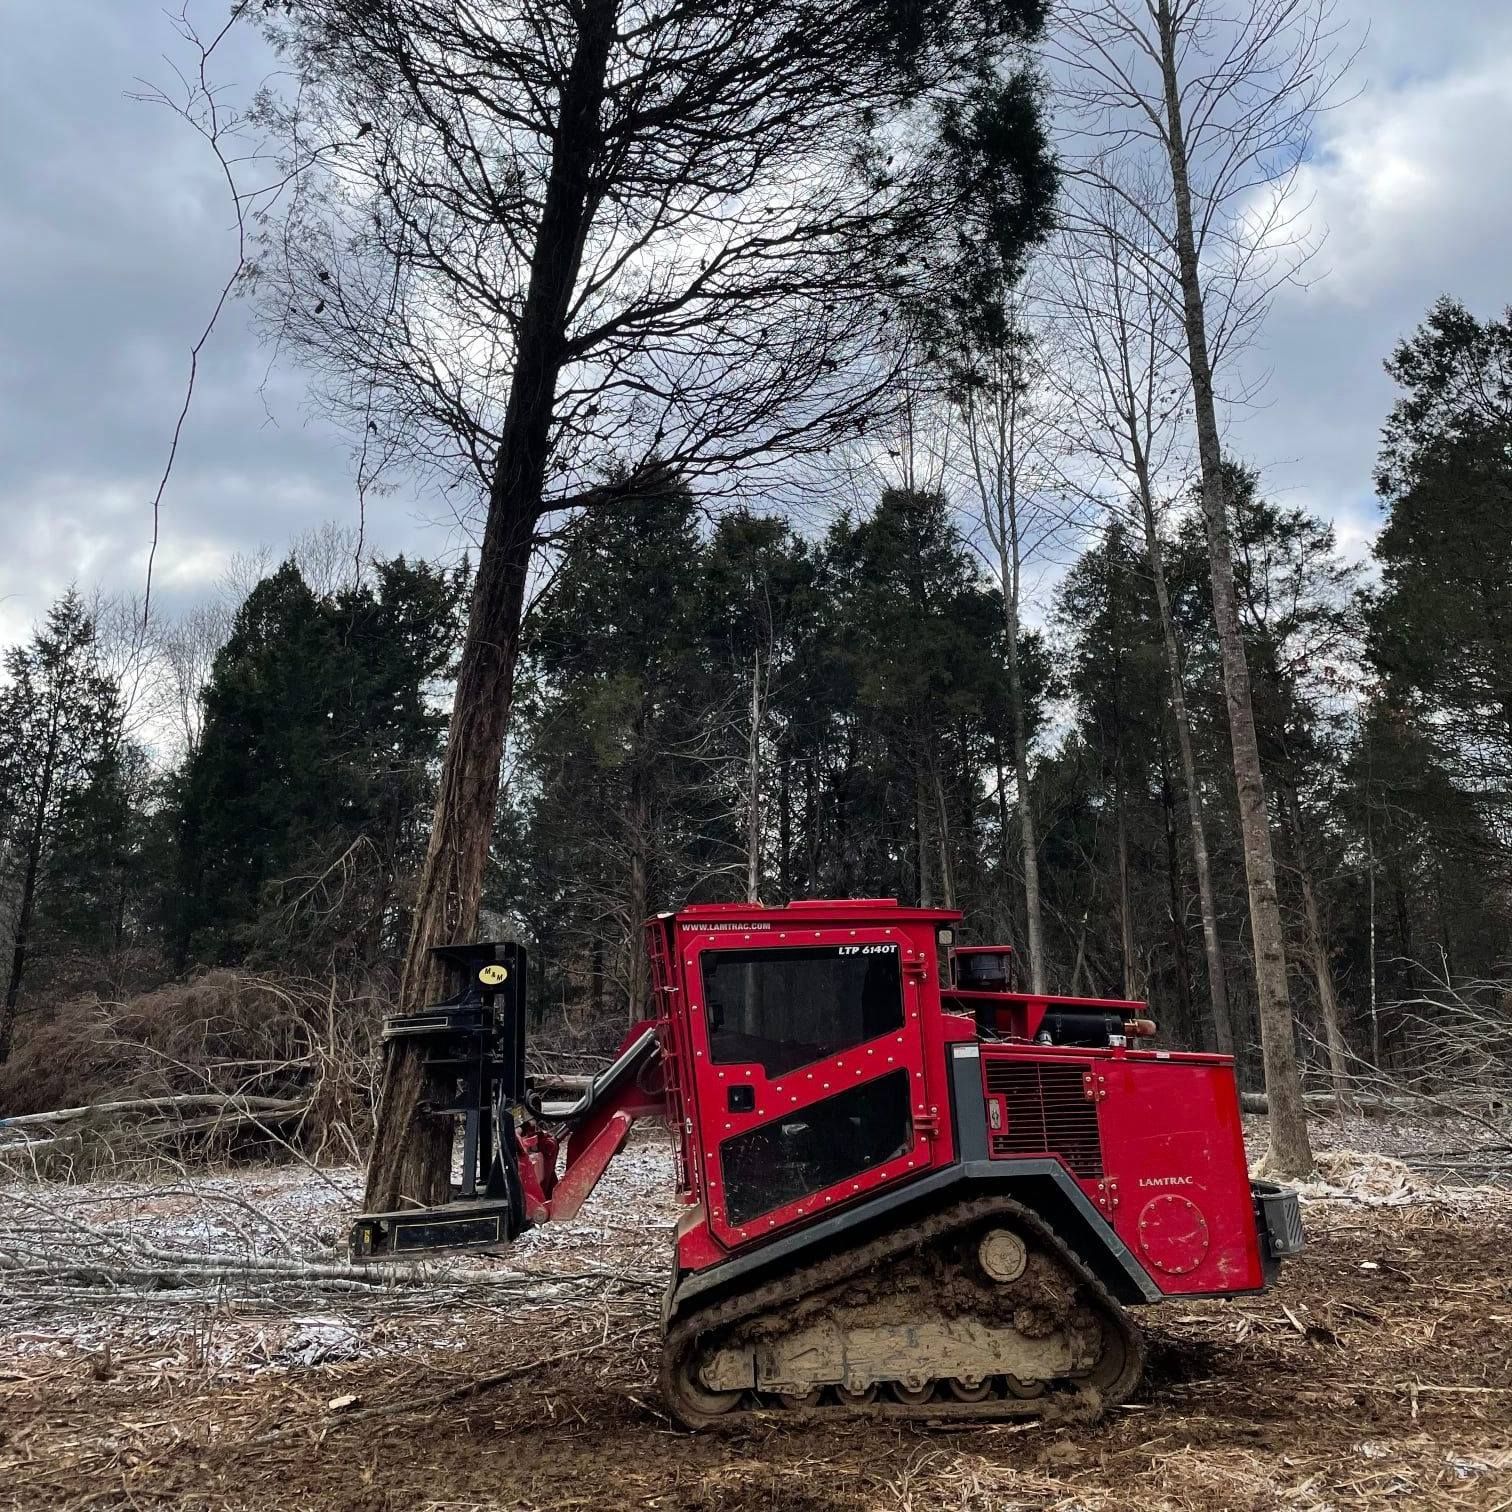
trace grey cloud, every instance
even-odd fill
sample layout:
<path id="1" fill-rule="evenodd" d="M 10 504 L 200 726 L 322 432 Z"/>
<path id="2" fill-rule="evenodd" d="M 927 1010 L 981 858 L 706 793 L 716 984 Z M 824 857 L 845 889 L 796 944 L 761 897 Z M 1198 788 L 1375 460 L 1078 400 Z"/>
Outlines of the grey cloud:
<path id="1" fill-rule="evenodd" d="M 168 111 L 129 99 L 138 75 L 165 82 L 175 40 L 160 6 L 145 0 L 60 0 L 7 20 L 7 44 L 0 62 L 0 408 L 0 642 L 15 638 L 69 581 L 139 593 L 151 528 L 149 506 L 183 395 L 189 350 L 235 260 L 235 244 L 224 186 L 203 144 Z M 357 510 L 346 441 L 307 410 L 304 376 L 286 366 L 269 371 L 244 304 L 230 305 L 206 352 L 184 441 L 164 508 L 158 578 L 165 606 L 201 595 L 227 555 L 267 545 L 278 549 L 294 534 L 329 518 L 355 522 Z M 383 547 L 444 551 L 446 534 L 422 531 L 401 497 L 374 504 L 371 537 Z M 218 61 L 221 77 L 240 87 L 255 85 L 271 62 L 250 39 Z"/>
<path id="2" fill-rule="evenodd" d="M 1430 304 L 1444 293 L 1460 298 L 1483 317 L 1497 315 L 1512 299 L 1512 153 L 1512 13 L 1479 0 L 1351 2 L 1339 10 L 1357 38 L 1370 29 L 1349 86 L 1359 93 L 1321 121 L 1316 156 L 1303 181 L 1317 227 L 1328 233 L 1309 288 L 1282 291 L 1248 370 L 1269 375 L 1260 407 L 1234 416 L 1234 448 L 1265 469 L 1270 485 L 1336 522 L 1344 545 L 1362 555 L 1380 522 L 1372 481 L 1380 430 L 1395 396 L 1382 364 L 1398 341 L 1419 324 Z"/>
<path id="3" fill-rule="evenodd" d="M 233 256 L 224 192 L 202 147 L 170 114 L 126 99 L 135 75 L 168 76 L 161 54 L 175 43 L 157 0 L 52 0 L 44 6 L 8 7 L 0 84 L 0 643 L 15 638 L 70 579 L 127 592 L 139 589 L 150 523 L 147 507 L 181 396 L 187 351 Z M 1359 549 L 1376 523 L 1370 480 L 1379 426 L 1392 399 L 1380 362 L 1440 292 L 1455 292 L 1486 314 L 1512 299 L 1506 272 L 1512 221 L 1512 13 L 1482 0 L 1347 0 L 1340 17 L 1372 31 L 1355 77 L 1366 92 L 1324 121 L 1310 183 L 1332 237 L 1321 263 L 1335 272 L 1312 290 L 1283 295 L 1253 361 L 1271 372 L 1264 406 L 1237 419 L 1233 443 L 1281 490 L 1336 520 Z M 307 410 L 301 373 L 282 367 L 259 394 L 267 364 L 242 306 L 233 304 L 209 351 L 164 519 L 160 583 L 167 608 L 201 594 L 227 555 L 266 544 L 278 549 L 295 533 L 327 519 L 355 521 L 356 506 L 345 440 Z M 442 553 L 458 544 L 449 529 L 424 526 L 420 507 L 403 493 L 375 502 L 370 529 L 379 546 Z M 256 84 L 269 62 L 250 41 L 225 59 L 221 76 L 245 88 Z M 1394 190 L 1388 176 L 1393 161 L 1406 176 Z M 201 0 L 206 19 L 221 8 Z"/>

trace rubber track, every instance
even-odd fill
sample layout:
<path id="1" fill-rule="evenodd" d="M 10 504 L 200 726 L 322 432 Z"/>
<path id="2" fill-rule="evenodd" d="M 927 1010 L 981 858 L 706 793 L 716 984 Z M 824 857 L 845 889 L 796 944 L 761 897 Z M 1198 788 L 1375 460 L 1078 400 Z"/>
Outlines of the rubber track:
<path id="1" fill-rule="evenodd" d="M 1128 1399 L 1142 1376 L 1145 1355 L 1143 1339 L 1125 1311 L 1078 1256 L 1039 1215 L 1012 1199 L 998 1197 L 969 1200 L 873 1241 L 792 1270 L 766 1283 L 673 1319 L 667 1330 L 661 1373 L 661 1390 L 674 1416 L 687 1427 L 697 1429 L 735 1428 L 758 1421 L 834 1421 L 837 1417 L 937 1422 L 1031 1417 L 1049 1421 L 1091 1422 Z M 1077 1277 L 1086 1294 L 1102 1311 L 1104 1324 L 1118 1330 L 1126 1353 L 1125 1367 L 1109 1387 L 1101 1389 L 1079 1380 L 1068 1380 L 1069 1392 L 1052 1388 L 1038 1399 L 996 1398 L 977 1404 L 936 1399 L 918 1406 L 880 1399 L 868 1404 L 771 1405 L 739 1406 L 722 1413 L 701 1412 L 684 1394 L 679 1383 L 698 1347 L 698 1340 L 866 1272 L 882 1261 L 914 1250 L 977 1223 L 999 1216 L 1013 1217 Z"/>

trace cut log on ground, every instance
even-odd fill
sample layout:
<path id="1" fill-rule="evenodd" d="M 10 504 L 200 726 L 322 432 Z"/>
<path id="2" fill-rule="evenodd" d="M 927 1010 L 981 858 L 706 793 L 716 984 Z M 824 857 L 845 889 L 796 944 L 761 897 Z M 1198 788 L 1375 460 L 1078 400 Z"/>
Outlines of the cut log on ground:
<path id="1" fill-rule="evenodd" d="M 83 1118 L 141 1112 L 156 1113 L 168 1109 L 246 1113 L 278 1114 L 304 1109 L 307 1105 L 286 1099 L 222 1094 L 187 1094 L 96 1103 L 0 1119 L 0 1131 L 31 1126 L 56 1124 Z"/>

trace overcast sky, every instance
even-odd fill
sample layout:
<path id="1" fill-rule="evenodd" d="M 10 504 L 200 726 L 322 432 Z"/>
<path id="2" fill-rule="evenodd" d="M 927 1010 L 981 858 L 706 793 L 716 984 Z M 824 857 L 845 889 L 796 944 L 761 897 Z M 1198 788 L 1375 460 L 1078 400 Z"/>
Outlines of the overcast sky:
<path id="1" fill-rule="evenodd" d="M 187 354 L 235 257 L 224 189 L 202 144 L 168 112 L 128 99 L 139 75 L 164 81 L 175 37 L 155 0 L 0 0 L 6 45 L 0 51 L 0 645 L 17 639 L 68 583 L 139 593 L 150 535 L 150 505 L 184 387 Z M 1353 81 L 1360 97 L 1324 120 L 1309 184 L 1317 223 L 1329 232 L 1318 284 L 1282 297 L 1263 336 L 1268 397 L 1231 438 L 1236 450 L 1265 469 L 1268 486 L 1334 520 L 1351 551 L 1364 552 L 1377 520 L 1370 480 L 1379 427 L 1393 396 L 1380 362 L 1440 293 L 1452 293 L 1486 316 L 1512 302 L 1512 6 L 1502 0 L 1342 0 L 1340 14 L 1372 27 Z M 282 547 L 300 531 L 325 521 L 356 522 L 347 445 L 305 407 L 302 375 L 271 362 L 236 304 L 212 339 L 163 515 L 156 579 L 166 612 L 209 591 L 235 553 Z M 401 492 L 370 504 L 369 535 L 376 546 L 445 556 L 461 545 L 436 502 Z M 250 46 L 221 63 L 226 80 L 255 86 L 267 61 Z M 224 12 L 220 0 L 201 0 L 206 23 Z"/>

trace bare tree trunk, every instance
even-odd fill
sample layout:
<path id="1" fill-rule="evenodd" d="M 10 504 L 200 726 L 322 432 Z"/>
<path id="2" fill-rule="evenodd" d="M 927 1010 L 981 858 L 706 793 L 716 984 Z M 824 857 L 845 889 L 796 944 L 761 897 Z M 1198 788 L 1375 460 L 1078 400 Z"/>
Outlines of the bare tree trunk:
<path id="1" fill-rule="evenodd" d="M 39 867 L 43 822 L 40 813 L 28 844 L 27 859 L 15 927 L 9 977 L 3 1005 L 0 1009 L 0 1065 L 8 1060 L 13 1044 L 20 990 L 26 965 L 35 910 L 35 901 Z"/>
<path id="2" fill-rule="evenodd" d="M 1074 997 L 1080 994 L 1085 970 L 1086 952 L 1091 906 L 1090 902 L 1083 914 L 1079 927 L 1077 948 L 1074 961 L 1069 990 L 1070 995 Z"/>
<path id="3" fill-rule="evenodd" d="M 937 837 L 943 906 L 953 910 L 957 905 L 957 900 L 953 861 L 951 854 L 949 817 L 945 792 L 937 761 L 931 752 L 931 776 L 938 827 Z"/>
<path id="4" fill-rule="evenodd" d="M 562 96 L 551 168 L 518 339 L 516 362 L 495 470 L 429 843 L 418 882 L 411 934 L 400 987 L 400 1005 L 411 1012 L 438 998 L 446 984 L 431 955 L 432 948 L 470 935 L 476 925 L 495 813 L 533 542 L 545 475 L 556 385 L 564 355 L 564 321 L 577 275 L 588 216 L 589 169 L 597 147 L 608 54 L 615 30 L 616 0 L 586 0 L 581 12 L 576 50 Z M 365 1196 L 369 1211 L 390 1211 L 410 1202 L 428 1206 L 446 1199 L 450 1180 L 453 1120 L 428 1111 L 434 1093 L 415 1045 L 404 1039 L 389 1045 Z"/>
<path id="5" fill-rule="evenodd" d="M 1012 895 L 1010 887 L 1011 867 L 1011 826 L 1006 791 L 1006 775 L 1000 738 L 994 733 L 994 762 L 1000 830 L 999 837 L 999 864 L 1001 869 L 1003 908 L 1002 932 L 999 937 L 1002 943 L 1012 946 L 1014 939 L 1012 912 Z"/>
<path id="6" fill-rule="evenodd" d="M 1005 594 L 1007 621 L 1006 647 L 1013 742 L 1013 757 L 1018 796 L 1018 807 L 1026 912 L 1026 941 L 1029 958 L 1031 991 L 1042 994 L 1048 990 L 1042 920 L 1037 835 L 1033 810 L 1028 757 L 1028 740 L 1019 645 L 1020 628 L 1016 604 L 1009 602 L 1010 595 Z"/>
<path id="7" fill-rule="evenodd" d="M 1218 931 L 1216 904 L 1190 717 L 1184 690 L 1184 671 L 1156 524 L 1153 495 L 1146 461 L 1142 456 L 1136 464 L 1146 547 L 1161 623 L 1170 688 L 1173 720 L 1176 730 L 1185 786 L 1202 925 L 1214 1039 L 1219 1054 L 1234 1055 L 1235 1046 L 1221 943 Z"/>
<path id="8" fill-rule="evenodd" d="M 807 870 L 806 887 L 808 896 L 817 896 L 819 888 L 819 827 L 820 823 L 818 757 L 814 756 L 806 763 L 805 784 L 805 851 Z"/>
<path id="9" fill-rule="evenodd" d="M 1383 1069 L 1383 1046 L 1379 1006 L 1377 952 L 1377 889 L 1376 866 L 1373 841 L 1368 839 L 1368 867 L 1369 945 L 1370 961 L 1369 984 L 1372 1063 L 1378 1071 Z"/>
<path id="10" fill-rule="evenodd" d="M 1166 842 L 1171 934 L 1176 975 L 1178 1007 L 1184 1023 L 1184 1031 L 1193 1042 L 1197 1039 L 1187 932 L 1184 918 L 1183 883 L 1174 795 L 1166 737 L 1163 725 L 1160 731 L 1161 792 L 1163 825 Z"/>
<path id="11" fill-rule="evenodd" d="M 49 734 L 39 784 L 33 821 L 27 843 L 26 860 L 13 935 L 12 956 L 5 999 L 0 1009 L 0 1065 L 7 1061 L 13 1048 L 15 1025 L 19 1008 L 19 996 L 29 953 L 36 909 L 36 895 L 40 877 L 42 853 L 46 837 L 47 819 L 59 758 L 61 709 L 55 703 L 49 713 Z"/>
<path id="12" fill-rule="evenodd" d="M 1135 977 L 1135 950 L 1132 915 L 1128 837 L 1123 784 L 1119 779 L 1115 796 L 1118 881 L 1123 993 L 1125 1000 L 1133 1000 L 1137 995 Z"/>
<path id="13" fill-rule="evenodd" d="M 761 881 L 761 829 L 762 825 L 761 786 L 762 773 L 761 754 L 762 699 L 761 695 L 760 656 L 758 652 L 753 665 L 751 690 L 746 827 L 747 833 L 747 876 L 746 901 L 759 904 Z"/>
<path id="14" fill-rule="evenodd" d="M 916 838 L 918 903 L 921 908 L 935 907 L 934 884 L 930 859 L 930 829 L 924 777 L 922 769 L 925 758 L 916 750 L 914 766 L 914 815 Z"/>
<path id="15" fill-rule="evenodd" d="M 792 899 L 791 853 L 792 843 L 791 786 L 790 759 L 783 755 L 779 767 L 779 823 L 778 846 L 779 885 L 781 901 L 785 903 Z"/>
<path id="16" fill-rule="evenodd" d="M 627 901 L 627 931 L 623 947 L 626 952 L 626 972 L 629 1024 L 633 1025 L 646 1017 L 650 992 L 649 965 L 642 943 L 641 926 L 651 912 L 649 854 L 652 830 L 651 806 L 642 781 L 638 776 L 635 785 L 631 813 L 632 835 Z"/>
<path id="17" fill-rule="evenodd" d="M 1029 773 L 1028 730 L 1021 651 L 1021 602 L 1025 515 L 1042 516 L 1042 509 L 1021 495 L 1029 457 L 1037 455 L 1053 427 L 1030 414 L 1029 394 L 1035 379 L 1026 369 L 1026 353 L 1033 350 L 1033 341 L 1019 328 L 1013 338 L 995 349 L 988 360 L 992 375 L 980 402 L 969 396 L 962 407 L 966 442 L 981 510 L 980 518 L 996 553 L 1004 615 L 1005 653 L 1024 888 L 1025 918 L 1024 939 L 1032 991 L 1044 993 L 1047 981 L 1037 840 Z M 1013 310 L 1004 310 L 1004 319 L 1017 328 L 1020 319 Z"/>
<path id="18" fill-rule="evenodd" d="M 1346 1109 L 1348 1086 L 1348 1052 L 1343 1038 L 1327 933 L 1316 891 L 1298 796 L 1288 783 L 1281 788 L 1283 803 L 1288 817 L 1303 899 L 1309 946 L 1319 998 L 1319 1008 L 1329 1057 L 1330 1075 L 1337 1111 L 1342 1115 Z"/>
<path id="19" fill-rule="evenodd" d="M 1314 1168 L 1295 1046 L 1284 943 L 1263 776 L 1254 719 L 1248 667 L 1238 615 L 1223 466 L 1189 180 L 1178 63 L 1178 32 L 1169 0 L 1156 0 L 1164 91 L 1167 145 L 1177 223 L 1177 245 L 1202 478 L 1202 499 L 1207 530 L 1215 622 L 1222 658 L 1251 914 L 1259 1018 L 1271 1130 L 1270 1167 L 1278 1176 L 1304 1175 Z"/>

